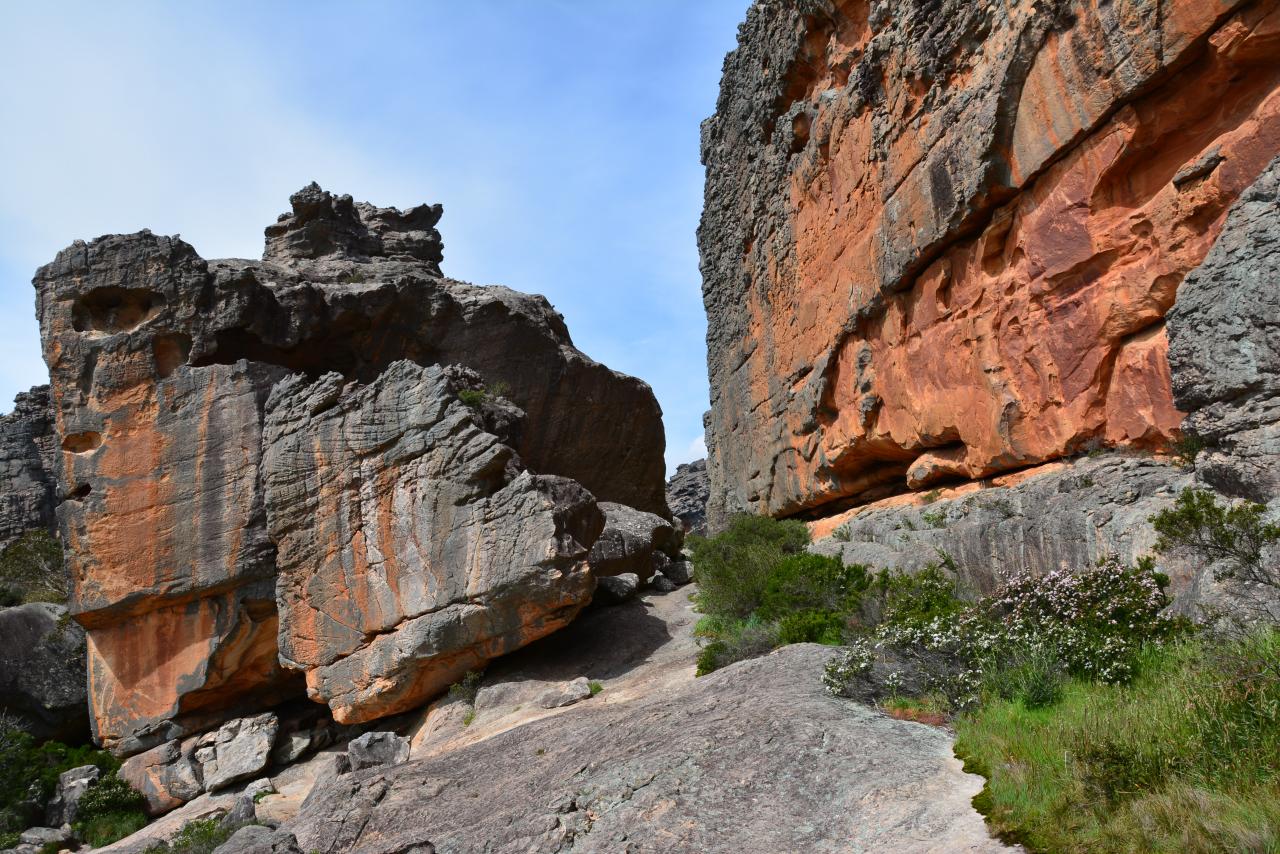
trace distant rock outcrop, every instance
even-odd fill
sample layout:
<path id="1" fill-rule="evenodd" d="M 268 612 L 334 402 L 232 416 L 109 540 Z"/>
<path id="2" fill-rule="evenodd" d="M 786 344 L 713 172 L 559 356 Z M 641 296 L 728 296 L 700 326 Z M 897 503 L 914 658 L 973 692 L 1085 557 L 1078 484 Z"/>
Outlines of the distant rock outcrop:
<path id="1" fill-rule="evenodd" d="M 56 475 L 58 460 L 58 440 L 55 428 L 49 386 L 41 385 L 16 395 L 12 412 L 0 417 L 0 551 L 28 530 L 56 531 Z"/>
<path id="2" fill-rule="evenodd" d="M 1204 261 L 1227 224 L 1226 213 L 1280 152 L 1280 7 L 1275 0 L 1101 4 L 1062 1 L 977 4 L 959 0 L 891 4 L 833 0 L 757 0 L 726 63 L 717 112 L 702 128 L 707 201 L 700 230 L 712 403 L 707 421 L 712 527 L 735 511 L 822 515 L 889 494 L 989 476 L 1098 447 L 1159 448 L 1178 436 L 1185 408 L 1210 390 L 1184 390 L 1170 378 L 1165 319 L 1187 286 L 1187 317 L 1201 314 L 1196 290 L 1213 300 L 1212 271 L 1183 282 Z M 1240 299 L 1218 302 L 1218 314 L 1253 310 Z M 1226 247 L 1217 253 L 1228 266 L 1241 255 Z M 1255 441 L 1232 428 L 1235 446 Z"/>
<path id="3" fill-rule="evenodd" d="M 664 496 L 662 414 L 648 385 L 592 361 L 573 347 L 563 320 L 544 298 L 441 278 L 440 207 L 378 208 L 310 186 L 291 197 L 292 210 L 269 228 L 263 261 L 206 261 L 181 239 L 144 232 L 75 243 L 35 274 L 38 310 L 61 450 L 59 524 L 74 582 L 71 611 L 88 632 L 90 700 L 97 737 L 121 753 L 135 753 L 302 694 L 304 669 L 313 695 L 348 716 L 369 717 L 436 688 L 441 678 L 553 629 L 590 596 L 590 577 L 578 562 L 599 531 L 594 499 L 615 501 L 669 518 Z M 498 540 L 520 550 L 522 561 L 501 568 L 491 552 Z M 345 574 L 373 565 L 385 590 L 353 583 Z M 315 634 L 321 616 L 350 625 L 343 637 Z M 328 682 L 317 668 L 338 668 L 341 657 L 353 671 Z M 545 595 L 514 604 L 529 591 L 504 584 L 542 584 Z M 402 540 L 372 526 L 387 522 L 417 538 Z M 437 366 L 454 372 L 469 371 L 463 385 L 451 385 Z M 415 471 L 432 469 L 444 480 L 412 483 Z M 383 486 L 398 496 L 394 506 L 373 503 Z M 417 415 L 442 412 L 435 431 Z M 510 502 L 513 515 L 493 513 L 493 502 Z"/>
<path id="4" fill-rule="evenodd" d="M 668 480 L 666 490 L 667 502 L 674 516 L 680 523 L 686 533 L 698 535 L 706 535 L 706 512 L 710 490 L 708 478 L 706 460 L 701 459 L 693 462 L 678 465 L 676 473 Z"/>

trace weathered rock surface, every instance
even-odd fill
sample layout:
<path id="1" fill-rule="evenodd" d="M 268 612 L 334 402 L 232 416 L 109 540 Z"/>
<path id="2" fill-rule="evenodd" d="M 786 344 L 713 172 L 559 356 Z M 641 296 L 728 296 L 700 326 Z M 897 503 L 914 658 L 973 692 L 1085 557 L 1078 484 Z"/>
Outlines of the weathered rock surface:
<path id="1" fill-rule="evenodd" d="M 28 530 L 56 531 L 56 474 L 58 458 L 58 440 L 54 426 L 54 418 L 48 386 L 37 386 L 16 396 L 12 413 L 0 417 L 0 551 Z"/>
<path id="2" fill-rule="evenodd" d="M 88 736 L 89 723 L 86 703 L 85 631 L 68 617 L 66 607 L 44 603 L 32 603 L 0 610 L 0 710 L 15 716 L 22 727 L 39 739 L 54 738 L 75 743 Z"/>
<path id="3" fill-rule="evenodd" d="M 279 831 L 260 825 L 253 824 L 240 828 L 224 843 L 214 850 L 213 854 L 302 854 L 295 837 L 286 831 Z"/>
<path id="4" fill-rule="evenodd" d="M 326 370 L 368 385 L 401 358 L 425 365 L 463 365 L 478 373 L 487 389 L 477 407 L 495 430 L 503 415 L 499 391 L 529 414 L 518 431 L 503 434 L 532 472 L 575 478 L 594 495 L 665 516 L 661 413 L 648 386 L 593 362 L 574 348 L 564 324 L 545 299 L 495 287 L 477 287 L 440 278 L 439 208 L 383 209 L 333 196 L 312 185 L 291 198 L 292 211 L 268 229 L 264 261 L 205 261 L 184 241 L 143 232 L 75 243 L 37 273 L 38 307 L 60 447 L 58 522 L 73 577 L 72 613 L 88 630 L 90 692 L 96 736 L 121 753 L 133 753 L 300 695 L 304 687 L 281 668 L 276 648 L 275 557 L 259 473 L 266 400 L 275 383 L 296 372 L 317 380 Z M 385 635 L 369 641 L 371 654 L 406 670 L 416 654 Z M 367 624 L 383 624 L 382 612 L 367 616 Z M 421 645 L 447 640 L 421 636 Z"/>
<path id="5" fill-rule="evenodd" d="M 671 523 L 662 517 L 610 502 L 603 502 L 599 505 L 604 514 L 604 528 L 592 546 L 588 559 L 593 574 L 599 577 L 613 576 L 629 573 L 636 575 L 643 584 L 672 557 L 678 557 L 682 538 Z"/>
<path id="6" fill-rule="evenodd" d="M 70 769 L 60 774 L 54 794 L 46 806 L 46 822 L 49 826 L 58 827 L 75 822 L 80 800 L 88 788 L 99 780 L 102 771 L 95 765 L 86 765 Z"/>
<path id="7" fill-rule="evenodd" d="M 1280 18 L 1275 0 L 1104 4 L 1069 0 L 978 5 L 958 0 L 896 4 L 850 0 L 759 1 L 752 7 L 726 66 L 716 114 L 703 127 L 707 201 L 700 230 L 712 400 L 707 426 L 713 528 L 730 512 L 814 513 L 954 478 L 979 478 L 1056 458 L 1091 445 L 1155 447 L 1176 435 L 1182 417 L 1171 392 L 1164 321 L 1185 275 L 1200 265 L 1221 231 L 1227 211 L 1280 151 Z"/>
<path id="8" fill-rule="evenodd" d="M 410 754 L 410 744 L 408 739 L 393 732 L 369 732 L 351 741 L 347 746 L 348 766 L 351 771 L 358 771 L 370 768 L 398 765 L 407 761 Z"/>
<path id="9" fill-rule="evenodd" d="M 593 601 L 605 605 L 617 605 L 634 597 L 641 587 L 640 578 L 634 573 L 623 573 L 618 575 L 607 576 L 599 578 L 594 592 Z"/>
<path id="10" fill-rule="evenodd" d="M 198 738 L 194 736 L 181 740 L 173 740 L 129 757 L 121 765 L 118 775 L 144 796 L 146 812 L 152 816 L 162 815 L 194 799 L 204 791 L 202 764 L 195 756 Z"/>
<path id="11" fill-rule="evenodd" d="M 340 723 L 368 720 L 413 708 L 475 668 L 567 624 L 590 599 L 593 582 L 586 555 L 605 522 L 592 496 L 572 480 L 523 472 L 513 450 L 484 429 L 476 412 L 458 398 L 458 390 L 444 369 L 398 361 L 368 386 L 348 386 L 334 373 L 312 383 L 299 375 L 278 385 L 269 402 L 263 463 L 270 532 L 279 549 L 280 656 L 289 666 L 305 670 L 310 697 L 328 703 Z"/>
<path id="12" fill-rule="evenodd" d="M 1193 474 L 1166 461 L 1142 456 L 1113 453 L 1066 463 L 1052 463 L 1030 471 L 938 491 L 937 496 L 896 496 L 811 524 L 816 553 L 840 555 L 846 564 L 860 563 L 877 569 L 898 568 L 913 571 L 929 563 L 948 564 L 968 590 L 987 595 L 1016 572 L 1028 571 L 1038 575 L 1061 569 L 1076 570 L 1095 565 L 1104 557 L 1115 554 L 1128 563 L 1151 553 L 1156 537 L 1148 517 L 1172 505 L 1180 490 L 1195 483 Z M 1202 563 L 1188 556 L 1166 555 L 1160 557 L 1159 568 L 1171 577 L 1170 592 L 1179 611 L 1195 616 L 1197 604 L 1219 604 L 1222 592 Z"/>
<path id="13" fill-rule="evenodd" d="M 1196 459 L 1197 476 L 1224 493 L 1264 502 L 1280 495 L 1280 329 L 1280 162 L 1277 158 L 1232 208 L 1219 238 L 1202 265 L 1187 276 L 1178 290 L 1178 299 L 1168 317 L 1169 359 L 1175 397 L 1179 408 L 1187 412 L 1190 430 L 1211 446 Z"/>
<path id="14" fill-rule="evenodd" d="M 666 499 L 674 518 L 678 520 L 686 534 L 706 535 L 706 510 L 710 490 L 705 458 L 694 462 L 678 465 L 676 473 L 668 480 L 666 488 Z"/>
<path id="15" fill-rule="evenodd" d="M 734 852 L 749 850 L 836 852 L 854 850 L 963 852 L 1006 850 L 989 836 L 967 800 L 981 788 L 981 779 L 962 772 L 945 731 L 896 720 L 823 693 L 819 676 L 831 649 L 801 644 L 693 681 L 690 674 L 670 691 L 631 697 L 626 703 L 583 703 L 457 749 L 394 767 L 347 774 L 320 785 L 285 829 L 294 833 L 302 851 L 347 852 L 434 851 L 438 852 L 669 851 Z"/>
<path id="16" fill-rule="evenodd" d="M 255 776 L 266 767 L 274 744 L 279 725 L 275 714 L 267 713 L 262 715 L 230 721 L 197 741 L 194 759 L 200 763 L 203 786 L 206 791 L 212 792 Z"/>

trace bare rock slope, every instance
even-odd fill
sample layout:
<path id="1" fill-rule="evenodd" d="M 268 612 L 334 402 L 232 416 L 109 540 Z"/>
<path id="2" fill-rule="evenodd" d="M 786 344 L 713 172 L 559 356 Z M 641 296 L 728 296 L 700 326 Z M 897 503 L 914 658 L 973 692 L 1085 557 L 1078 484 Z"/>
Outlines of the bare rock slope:
<path id="1" fill-rule="evenodd" d="M 399 852 L 663 852 L 814 851 L 981 852 L 1007 850 L 990 837 L 968 801 L 982 787 L 981 779 L 961 772 L 946 731 L 894 719 L 823 692 L 819 675 L 833 650 L 813 645 L 793 646 L 694 680 L 691 614 L 685 589 L 666 596 L 651 596 L 617 609 L 598 610 L 502 667 L 477 698 L 476 721 L 420 743 L 408 764 L 344 774 L 320 783 L 285 830 L 295 834 L 300 850 L 368 854 Z M 601 677 L 605 688 L 598 696 L 560 710 L 529 710 L 521 684 L 574 675 Z M 608 627 L 622 628 L 639 646 L 616 649 L 589 642 Z"/>

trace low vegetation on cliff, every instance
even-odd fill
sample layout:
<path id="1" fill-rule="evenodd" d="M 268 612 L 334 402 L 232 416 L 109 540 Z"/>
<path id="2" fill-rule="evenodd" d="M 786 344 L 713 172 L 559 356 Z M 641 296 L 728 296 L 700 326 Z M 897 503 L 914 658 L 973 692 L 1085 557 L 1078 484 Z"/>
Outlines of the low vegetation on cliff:
<path id="1" fill-rule="evenodd" d="M 54 794 L 61 774 L 72 769 L 90 765 L 97 766 L 101 776 L 84 794 L 77 806 L 74 828 L 78 837 L 95 846 L 108 844 L 132 833 L 147 823 L 141 796 L 115 775 L 121 763 L 109 753 L 89 745 L 70 746 L 56 741 L 49 741 L 39 744 L 12 721 L 0 718 L 0 848 L 9 848 L 17 843 L 18 833 L 44 818 L 44 805 Z"/>

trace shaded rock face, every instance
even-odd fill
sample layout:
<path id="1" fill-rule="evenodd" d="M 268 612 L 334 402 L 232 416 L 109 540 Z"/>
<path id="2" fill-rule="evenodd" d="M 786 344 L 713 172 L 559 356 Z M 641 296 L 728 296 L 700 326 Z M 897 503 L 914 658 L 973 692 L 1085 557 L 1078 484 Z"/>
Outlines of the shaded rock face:
<path id="1" fill-rule="evenodd" d="M 0 551 L 28 530 L 45 530 L 56 533 L 56 470 L 58 454 L 58 440 L 54 426 L 49 386 L 37 386 L 16 396 L 12 413 L 0 417 Z"/>
<path id="2" fill-rule="evenodd" d="M 270 531 L 279 549 L 280 656 L 289 666 L 306 671 L 309 696 L 330 705 L 338 722 L 358 722 L 413 708 L 485 662 L 567 624 L 590 598 L 594 583 L 585 559 L 604 522 L 592 496 L 573 480 L 522 472 L 513 450 L 484 429 L 477 412 L 458 399 L 458 390 L 444 369 L 398 361 L 369 386 L 348 385 L 332 373 L 313 383 L 298 375 L 276 386 L 269 401 L 263 469 Z"/>
<path id="3" fill-rule="evenodd" d="M 1280 18 L 1275 0 L 1104 4 L 1075 0 L 975 4 L 953 0 L 901 3 L 761 0 L 752 7 L 726 66 L 716 114 L 703 125 L 706 205 L 700 231 L 712 401 L 707 423 L 713 528 L 730 512 L 813 513 L 950 479 L 983 477 L 1058 457 L 1090 445 L 1157 446 L 1175 436 L 1184 415 L 1173 397 L 1164 320 L 1186 275 L 1200 265 L 1222 229 L 1227 211 L 1280 151 Z"/>
<path id="4" fill-rule="evenodd" d="M 1201 267 L 1189 274 L 1179 289 L 1178 299 L 1168 318 L 1169 360 L 1177 405 L 1190 413 L 1187 425 L 1210 446 L 1195 461 L 1198 476 L 1224 493 L 1262 502 L 1280 496 L 1280 363 L 1280 162 L 1278 158 L 1232 208 L 1220 237 Z"/>
<path id="5" fill-rule="evenodd" d="M 666 494 L 667 502 L 673 515 L 680 523 L 685 533 L 705 536 L 707 532 L 706 523 L 706 511 L 710 491 L 706 460 L 702 459 L 691 463 L 678 465 L 676 473 L 667 481 Z"/>
<path id="6" fill-rule="evenodd" d="M 81 741 L 88 735 L 89 727 L 86 698 L 85 631 L 67 616 L 67 609 L 60 605 L 33 603 L 0 610 L 0 710 L 16 717 L 23 728 L 39 739 L 53 738 L 73 743 Z"/>
<path id="7" fill-rule="evenodd" d="M 90 697 L 96 738 L 121 753 L 134 753 L 303 694 L 303 680 L 281 666 L 276 637 L 283 632 L 276 605 L 277 538 L 293 532 L 269 531 L 262 476 L 265 422 L 272 388 L 292 375 L 295 390 L 335 372 L 343 381 L 371 385 L 401 359 L 428 366 L 463 365 L 481 420 L 515 450 L 501 452 L 537 473 L 521 480 L 522 521 L 551 519 L 586 538 L 587 523 L 563 521 L 561 512 L 590 516 L 588 493 L 669 517 L 663 490 L 663 435 L 660 410 L 648 385 L 592 361 L 574 348 L 562 319 L 543 298 L 440 278 L 439 207 L 383 210 L 310 187 L 292 197 L 292 211 L 269 228 L 264 261 L 206 261 L 180 239 L 143 232 L 75 243 L 36 273 L 37 304 L 58 437 L 58 523 L 72 577 L 71 613 L 87 630 Z M 405 606 L 417 635 L 387 633 L 369 639 L 362 653 L 399 670 L 389 681 L 408 692 L 413 662 L 452 637 L 497 653 L 514 635 L 465 621 L 442 626 L 422 600 Z M 298 554 L 295 537 L 281 552 L 290 565 L 404 561 L 438 547 L 449 561 L 468 554 L 462 547 L 416 542 L 400 554 L 368 551 L 361 540 L 334 540 L 351 551 L 343 556 Z M 286 661 L 303 666 L 317 691 L 318 668 L 339 666 L 329 654 Z M 506 469 L 481 472 L 460 461 L 465 474 L 497 489 Z M 379 600 L 360 624 L 393 628 Z M 336 502 L 362 489 L 345 481 L 317 500 Z M 567 534 L 555 553 L 538 557 L 551 567 L 576 548 Z M 464 572 L 456 576 L 440 605 L 458 604 Z M 397 429 L 351 417 L 367 433 Z M 417 463 L 387 459 L 387 477 Z M 518 620 L 526 633 L 539 618 L 530 608 Z M 371 702 L 351 687 L 349 707 Z M 399 412 L 374 408 L 373 417 L 394 419 Z M 309 599 L 300 594 L 288 602 L 287 612 Z M 570 617 L 576 592 L 561 601 Z M 407 424 L 401 438 L 424 435 Z M 453 568 L 432 566 L 444 578 Z"/>
<path id="8" fill-rule="evenodd" d="M 961 772 L 945 731 L 892 718 L 823 693 L 819 677 L 831 649 L 804 643 L 626 703 L 583 702 L 552 718 L 534 721 L 474 743 L 402 765 L 346 774 L 316 786 L 296 818 L 281 829 L 295 834 L 300 850 L 323 852 L 574 852 L 906 851 L 969 852 L 1009 850 L 989 836 L 967 800 L 981 788 L 981 779 Z M 767 762 L 760 762 L 760 749 L 778 745 Z"/>
<path id="9" fill-rule="evenodd" d="M 678 557 L 682 538 L 673 525 L 662 517 L 610 502 L 601 502 L 600 508 L 604 515 L 604 528 L 593 544 L 588 558 L 593 574 L 598 578 L 630 574 L 636 575 L 640 583 L 644 583 L 669 563 L 671 558 Z"/>

